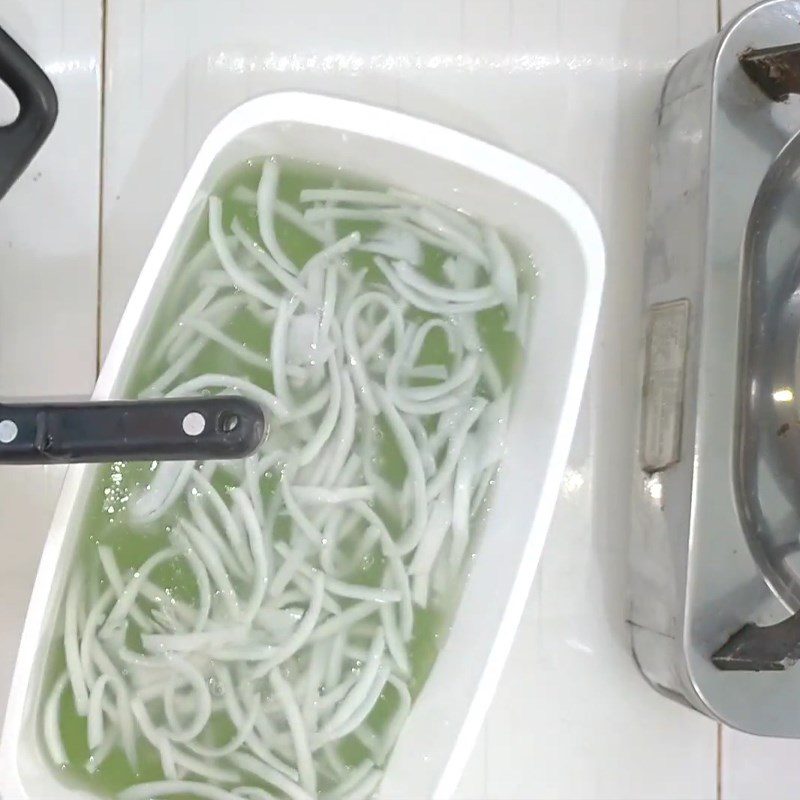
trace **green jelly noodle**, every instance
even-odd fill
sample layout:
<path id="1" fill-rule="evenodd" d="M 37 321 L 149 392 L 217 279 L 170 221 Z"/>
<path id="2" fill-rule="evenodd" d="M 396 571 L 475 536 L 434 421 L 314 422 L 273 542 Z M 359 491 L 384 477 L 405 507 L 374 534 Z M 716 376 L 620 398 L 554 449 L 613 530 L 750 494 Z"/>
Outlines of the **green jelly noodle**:
<path id="1" fill-rule="evenodd" d="M 272 415 L 269 435 L 257 453 L 245 461 L 189 464 L 120 463 L 99 467 L 82 526 L 38 716 L 43 746 L 63 782 L 108 797 L 368 798 L 374 794 L 397 735 L 444 642 L 500 460 L 515 368 L 521 355 L 532 296 L 533 267 L 527 254 L 466 214 L 317 165 L 271 158 L 247 163 L 220 182 L 157 309 L 128 388 L 129 397 L 240 391 L 264 401 Z"/>

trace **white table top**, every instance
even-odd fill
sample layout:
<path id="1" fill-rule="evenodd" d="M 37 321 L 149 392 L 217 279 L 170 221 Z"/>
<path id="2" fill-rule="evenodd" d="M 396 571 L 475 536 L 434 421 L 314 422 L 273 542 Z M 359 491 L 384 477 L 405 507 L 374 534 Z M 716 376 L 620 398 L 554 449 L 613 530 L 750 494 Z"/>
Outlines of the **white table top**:
<path id="1" fill-rule="evenodd" d="M 99 0 L 14 0 L 0 8 L 0 23 L 36 56 L 57 85 L 61 110 L 56 130 L 26 174 L 0 205 L 3 290 L 0 294 L 0 396 L 87 395 L 138 270 L 189 161 L 214 120 L 249 96 L 278 88 L 308 88 L 373 101 L 454 125 L 541 163 L 576 185 L 597 212 L 608 244 L 608 286 L 597 346 L 577 434 L 546 552 L 516 644 L 458 796 L 471 800 L 527 800 L 535 798 L 760 798 L 760 779 L 768 774 L 771 798 L 794 798 L 800 788 L 799 743 L 758 740 L 728 731 L 655 693 L 640 676 L 631 658 L 625 619 L 627 502 L 633 443 L 632 419 L 648 152 L 658 93 L 669 65 L 748 3 L 740 0 L 660 0 L 405 0 L 401 5 L 364 0 L 269 2 L 251 0 L 140 0 L 104 4 Z M 15 548 L 0 566 L 0 696 L 7 683 L 38 556 L 61 477 L 60 468 L 5 468 L 0 475 L 3 534 Z"/>

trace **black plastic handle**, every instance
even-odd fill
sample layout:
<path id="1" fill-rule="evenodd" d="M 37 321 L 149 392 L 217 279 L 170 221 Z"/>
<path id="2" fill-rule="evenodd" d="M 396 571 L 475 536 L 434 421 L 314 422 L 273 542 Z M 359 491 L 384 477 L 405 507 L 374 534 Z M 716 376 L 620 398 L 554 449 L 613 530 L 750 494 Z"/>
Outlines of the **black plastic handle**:
<path id="1" fill-rule="evenodd" d="M 56 462 L 103 462 L 119 460 L 174 460 L 229 459 L 247 456 L 259 446 L 266 434 L 266 419 L 259 405 L 237 395 L 198 398 L 127 402 L 0 404 L 0 464 L 38 464 Z M 53 86 L 41 67 L 0 27 L 0 78 L 11 90 L 19 102 L 19 114 L 13 123 L 0 127 L 0 199 L 4 195 L 28 165 L 53 128 L 58 112 L 57 97 Z"/>
<path id="2" fill-rule="evenodd" d="M 58 112 L 58 103 L 54 87 L 46 75 L 36 63 L 4 30 L 0 27 L 0 79 L 7 84 L 18 100 L 20 113 L 13 123 L 0 127 L 0 198 L 2 198 L 30 162 L 53 128 Z"/>
<path id="3" fill-rule="evenodd" d="M 266 420 L 262 407 L 239 395 L 158 400 L 74 403 L 0 404 L 0 464 L 31 464 L 163 460 L 231 459 L 247 456 L 261 444 L 266 434 Z"/>

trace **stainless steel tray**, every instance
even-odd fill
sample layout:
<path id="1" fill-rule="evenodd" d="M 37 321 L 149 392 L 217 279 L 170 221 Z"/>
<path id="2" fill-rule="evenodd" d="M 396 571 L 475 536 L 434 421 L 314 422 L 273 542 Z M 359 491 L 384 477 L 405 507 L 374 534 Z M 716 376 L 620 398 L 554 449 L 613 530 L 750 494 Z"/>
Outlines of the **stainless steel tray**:
<path id="1" fill-rule="evenodd" d="M 642 412 L 642 433 L 633 487 L 630 621 L 634 654 L 645 676 L 655 687 L 734 727 L 765 735 L 800 736 L 800 666 L 778 671 L 720 671 L 710 659 L 745 623 L 773 624 L 800 608 L 800 417 L 798 410 L 797 342 L 800 325 L 800 144 L 793 139 L 800 128 L 800 99 L 775 102 L 747 75 L 739 62 L 744 52 L 800 42 L 800 1 L 768 0 L 743 13 L 713 40 L 686 55 L 669 74 L 661 99 L 652 165 L 646 269 Z"/>

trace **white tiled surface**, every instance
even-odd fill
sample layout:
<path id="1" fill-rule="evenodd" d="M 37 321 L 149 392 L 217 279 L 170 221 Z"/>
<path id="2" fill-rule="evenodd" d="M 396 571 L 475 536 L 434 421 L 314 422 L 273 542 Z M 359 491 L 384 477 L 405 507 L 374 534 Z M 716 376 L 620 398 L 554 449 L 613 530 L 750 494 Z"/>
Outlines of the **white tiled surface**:
<path id="1" fill-rule="evenodd" d="M 577 436 L 543 564 L 498 694 L 458 794 L 463 800 L 532 800 L 536 798 L 710 798 L 717 796 L 717 726 L 653 693 L 640 678 L 630 656 L 625 626 L 626 512 L 633 395 L 634 316 L 639 297 L 647 150 L 658 91 L 670 62 L 717 30 L 717 0 L 406 0 L 401 4 L 363 0 L 268 2 L 261 0 L 123 0 L 107 3 L 100 320 L 97 316 L 99 181 L 99 85 L 96 65 L 101 59 L 101 0 L 13 0 L 0 6 L 0 22 L 21 39 L 57 79 L 62 111 L 56 132 L 22 182 L 0 205 L 0 267 L 27 299 L 23 304 L 15 292 L 0 291 L 0 393 L 86 393 L 94 374 L 96 341 L 106 348 L 135 276 L 188 162 L 215 119 L 250 95 L 281 88 L 309 88 L 365 99 L 449 123 L 525 155 L 563 175 L 582 191 L 598 213 L 609 247 L 609 279 L 600 336 Z M 20 556 L 0 567 L 0 591 L 5 624 L 0 629 L 0 686 L 8 680 L 12 651 L 59 476 L 40 470 L 0 472 L 4 535 L 20 542 Z M 757 741 L 725 731 L 723 738 L 721 796 L 749 800 L 760 797 L 758 776 L 771 774 L 770 797 L 795 797 L 800 786 L 800 770 L 791 771 L 796 745 Z M 738 10 L 735 0 L 721 0 L 725 18 Z"/>
<path id="2" fill-rule="evenodd" d="M 53 394 L 86 396 L 92 389 L 96 367 L 96 320 L 99 190 L 99 58 L 102 28 L 99 4 L 82 0 L 37 0 L 33 3 L 13 0 L 0 4 L 0 23 L 39 60 L 57 87 L 61 109 L 57 127 L 23 177 L 0 204 L 0 397 Z M 16 649 L 40 551 L 63 475 L 62 468 L 4 467 L 0 473 L 0 507 L 3 521 L 0 530 L 7 554 L 0 562 L 0 681 L 3 709 Z"/>

